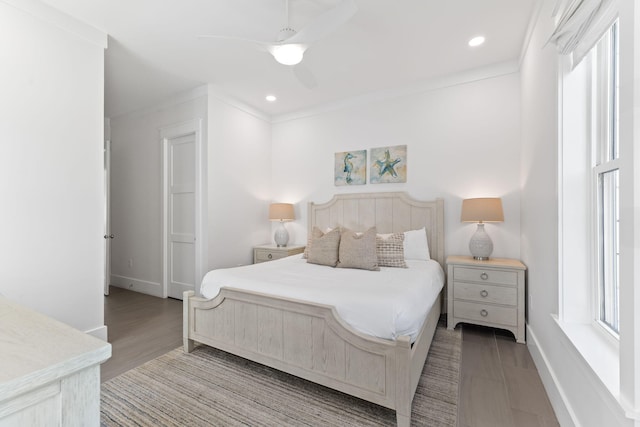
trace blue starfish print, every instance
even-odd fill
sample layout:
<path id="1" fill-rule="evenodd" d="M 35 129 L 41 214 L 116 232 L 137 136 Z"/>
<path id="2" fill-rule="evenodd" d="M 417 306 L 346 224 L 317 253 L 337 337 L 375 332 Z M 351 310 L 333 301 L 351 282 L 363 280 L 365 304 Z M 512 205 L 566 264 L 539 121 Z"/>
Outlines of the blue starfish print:
<path id="1" fill-rule="evenodd" d="M 397 177 L 397 173 L 394 168 L 396 164 L 402 160 L 399 158 L 392 160 L 390 158 L 390 154 L 389 150 L 385 150 L 384 160 L 376 160 L 376 163 L 379 169 L 379 176 L 383 176 L 385 173 L 389 173 L 392 177 Z"/>

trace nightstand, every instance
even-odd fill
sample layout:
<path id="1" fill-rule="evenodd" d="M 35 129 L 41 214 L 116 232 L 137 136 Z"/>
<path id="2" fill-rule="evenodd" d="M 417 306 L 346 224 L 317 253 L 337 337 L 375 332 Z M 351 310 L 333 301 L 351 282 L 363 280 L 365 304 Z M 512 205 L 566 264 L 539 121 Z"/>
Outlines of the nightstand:
<path id="1" fill-rule="evenodd" d="M 274 245 L 262 245 L 253 247 L 253 252 L 254 264 L 278 259 L 297 254 L 304 253 L 305 245 L 291 245 L 284 247 L 278 247 Z"/>
<path id="2" fill-rule="evenodd" d="M 518 260 L 512 259 L 491 258 L 485 261 L 479 261 L 467 256 L 448 256 L 447 261 L 448 271 L 447 286 L 448 305 L 447 324 L 449 329 L 454 329 L 458 323 L 463 322 L 504 329 L 512 332 L 518 343 L 525 343 L 525 274 L 526 266 Z"/>

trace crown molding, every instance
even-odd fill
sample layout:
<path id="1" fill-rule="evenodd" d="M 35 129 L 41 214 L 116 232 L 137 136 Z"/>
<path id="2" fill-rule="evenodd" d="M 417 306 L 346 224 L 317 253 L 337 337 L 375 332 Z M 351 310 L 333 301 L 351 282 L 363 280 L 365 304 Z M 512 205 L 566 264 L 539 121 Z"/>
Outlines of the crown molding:
<path id="1" fill-rule="evenodd" d="M 520 60 L 513 60 L 499 63 L 484 67 L 427 80 L 415 85 L 388 90 L 372 92 L 366 94 L 348 98 L 309 109 L 297 111 L 280 115 L 271 116 L 249 105 L 226 93 L 214 84 L 206 84 L 179 94 L 159 104 L 131 112 L 120 114 L 110 118 L 117 119 L 123 117 L 138 117 L 202 97 L 207 96 L 271 124 L 275 124 L 313 116 L 347 108 L 352 108 L 367 105 L 373 102 L 378 102 L 390 99 L 419 94 L 444 88 L 502 76 L 519 72 L 520 66 Z"/>
<path id="2" fill-rule="evenodd" d="M 35 18 L 64 30 L 104 49 L 108 47 L 108 40 L 107 33 L 71 16 L 66 14 L 51 6 L 36 0 L 0 0 L 0 2 L 23 12 Z"/>
<path id="3" fill-rule="evenodd" d="M 348 98 L 335 102 L 326 104 L 313 108 L 275 116 L 271 118 L 271 123 L 275 124 L 322 114 L 341 109 L 358 107 L 372 103 L 395 98 L 414 95 L 444 88 L 502 76 L 519 72 L 519 60 L 512 60 L 441 77 L 427 80 L 415 85 L 395 89 L 371 92 L 366 94 Z"/>
<path id="4" fill-rule="evenodd" d="M 259 119 L 271 123 L 273 118 L 269 115 L 243 102 L 232 96 L 227 94 L 214 84 L 208 84 L 209 90 L 208 92 L 209 96 L 232 107 L 242 111 Z"/>
<path id="5" fill-rule="evenodd" d="M 189 90 L 175 94 L 172 96 L 159 103 L 133 111 L 122 113 L 109 117 L 109 119 L 114 120 L 125 118 L 137 118 L 145 116 L 155 112 L 160 111 L 188 102 L 208 95 L 208 85 L 201 85 Z"/>
<path id="6" fill-rule="evenodd" d="M 528 25 L 520 52 L 519 61 L 518 59 L 519 68 L 521 67 L 525 57 L 530 45 L 541 11 L 543 7 L 543 0 L 535 0 L 533 7 L 533 12 L 530 17 Z"/>
<path id="7" fill-rule="evenodd" d="M 271 117 L 256 109 L 223 92 L 213 84 L 205 84 L 177 94 L 157 104 L 110 117 L 111 120 L 116 120 L 125 117 L 129 119 L 142 117 L 152 113 L 170 108 L 199 98 L 206 97 L 210 99 L 214 99 L 266 122 L 271 123 Z"/>

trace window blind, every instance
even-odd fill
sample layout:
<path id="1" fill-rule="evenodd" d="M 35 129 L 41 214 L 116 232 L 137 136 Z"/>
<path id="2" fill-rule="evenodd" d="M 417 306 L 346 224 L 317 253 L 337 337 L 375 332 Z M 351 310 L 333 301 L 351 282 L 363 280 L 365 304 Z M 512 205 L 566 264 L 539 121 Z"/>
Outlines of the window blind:
<path id="1" fill-rule="evenodd" d="M 563 55 L 571 55 L 573 68 L 580 62 L 617 18 L 617 0 L 575 0 L 567 2 L 566 0 L 558 0 L 553 13 L 557 13 L 564 9 L 554 31 L 548 41 L 556 45 L 558 52 Z"/>

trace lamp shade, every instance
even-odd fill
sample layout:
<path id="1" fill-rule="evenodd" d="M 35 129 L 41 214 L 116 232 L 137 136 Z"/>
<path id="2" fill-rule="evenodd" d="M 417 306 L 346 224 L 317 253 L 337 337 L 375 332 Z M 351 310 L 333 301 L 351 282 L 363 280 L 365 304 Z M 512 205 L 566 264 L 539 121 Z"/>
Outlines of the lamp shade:
<path id="1" fill-rule="evenodd" d="M 462 206 L 461 221 L 464 222 L 477 222 L 481 223 L 486 222 L 504 222 L 504 217 L 501 198 L 473 198 L 463 200 Z"/>
<path id="2" fill-rule="evenodd" d="M 292 204 L 284 203 L 272 203 L 269 208 L 269 219 L 273 221 L 291 221 L 295 219 L 294 212 L 294 208 Z"/>

